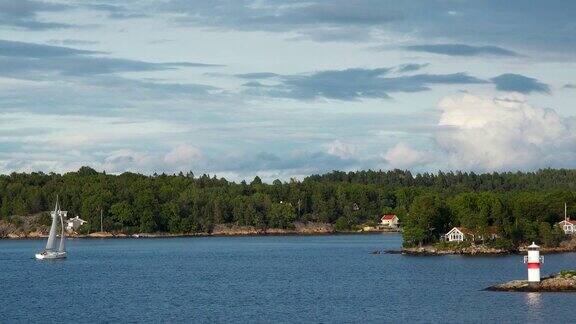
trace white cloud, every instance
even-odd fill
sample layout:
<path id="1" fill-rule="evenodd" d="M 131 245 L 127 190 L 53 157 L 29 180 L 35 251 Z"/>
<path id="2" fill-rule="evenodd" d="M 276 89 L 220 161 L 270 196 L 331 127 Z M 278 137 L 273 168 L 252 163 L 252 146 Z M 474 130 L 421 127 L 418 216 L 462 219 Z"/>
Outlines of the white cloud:
<path id="1" fill-rule="evenodd" d="M 342 159 L 349 159 L 357 157 L 358 153 L 358 149 L 355 145 L 347 143 L 342 142 L 338 140 L 336 140 L 328 144 L 328 148 L 327 153 L 331 155 L 336 156 Z"/>
<path id="2" fill-rule="evenodd" d="M 146 153 L 138 152 L 131 149 L 120 149 L 112 152 L 104 159 L 104 163 L 98 167 L 110 173 L 115 173 L 129 171 L 138 171 L 155 169 L 153 168 L 156 159 L 151 155 Z"/>
<path id="3" fill-rule="evenodd" d="M 183 144 L 176 147 L 166 154 L 164 158 L 164 162 L 171 164 L 181 164 L 188 165 L 201 159 L 202 157 L 201 151 L 197 148 L 192 146 Z"/>
<path id="4" fill-rule="evenodd" d="M 442 127 L 436 134 L 436 141 L 445 159 L 442 164 L 459 169 L 475 169 L 483 171 L 538 168 L 543 167 L 558 167 L 569 166 L 576 156 L 576 130 L 569 119 L 562 118 L 554 110 L 535 107 L 528 104 L 522 96 L 492 97 L 476 96 L 468 94 L 444 98 L 439 104 L 441 114 L 438 125 Z"/>
<path id="5" fill-rule="evenodd" d="M 428 160 L 424 154 L 412 148 L 405 143 L 404 142 L 400 142 L 390 149 L 387 152 L 383 157 L 388 164 L 393 168 L 410 168 L 419 165 L 427 163 Z"/>

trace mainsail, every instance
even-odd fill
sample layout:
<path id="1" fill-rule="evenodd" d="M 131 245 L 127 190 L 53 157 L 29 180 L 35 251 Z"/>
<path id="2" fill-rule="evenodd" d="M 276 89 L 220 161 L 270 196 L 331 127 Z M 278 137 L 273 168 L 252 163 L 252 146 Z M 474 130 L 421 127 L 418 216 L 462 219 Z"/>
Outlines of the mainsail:
<path id="1" fill-rule="evenodd" d="M 52 222 L 46 247 L 46 251 L 50 251 L 54 250 L 55 246 L 56 233 L 58 221 L 58 219 L 56 218 L 60 217 L 59 209 L 58 204 L 58 196 L 55 207 L 55 210 L 51 212 L 52 220 Z"/>
<path id="2" fill-rule="evenodd" d="M 65 234 L 64 219 L 67 213 L 66 211 L 61 211 L 59 210 L 58 212 L 60 216 L 61 222 L 61 238 L 58 252 L 64 252 L 65 250 Z"/>

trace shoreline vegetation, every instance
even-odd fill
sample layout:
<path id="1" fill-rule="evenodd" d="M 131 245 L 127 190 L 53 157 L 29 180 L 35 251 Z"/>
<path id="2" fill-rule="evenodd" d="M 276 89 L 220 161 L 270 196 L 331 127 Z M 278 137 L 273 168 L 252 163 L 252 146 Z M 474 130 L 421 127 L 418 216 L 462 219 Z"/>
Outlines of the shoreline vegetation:
<path id="1" fill-rule="evenodd" d="M 157 232 L 149 233 L 140 233 L 128 234 L 120 232 L 96 232 L 85 234 L 79 234 L 75 232 L 66 234 L 70 238 L 159 238 L 182 237 L 232 236 L 263 236 L 286 235 L 323 235 L 346 234 L 365 234 L 388 233 L 401 233 L 396 229 L 389 229 L 385 228 L 365 230 L 345 231 L 335 231 L 331 224 L 321 223 L 296 223 L 293 229 L 283 229 L 279 228 L 259 229 L 252 226 L 239 226 L 231 224 L 222 224 L 216 225 L 212 232 L 180 233 Z M 0 233 L 0 239 L 45 239 L 48 235 L 47 229 L 42 229 L 29 232 L 17 231 Z"/>
<path id="2" fill-rule="evenodd" d="M 400 253 L 410 255 L 465 255 L 495 255 L 518 254 L 526 254 L 526 245 L 513 248 L 501 248 L 484 244 L 452 244 L 443 242 L 433 245 L 429 245 L 418 247 L 404 247 L 398 251 L 388 251 L 386 252 Z M 562 242 L 557 246 L 549 247 L 541 247 L 540 252 L 542 254 L 550 254 L 576 252 L 576 238 L 571 238 Z"/>
<path id="3" fill-rule="evenodd" d="M 348 233 L 367 228 L 377 228 L 383 214 L 396 214 L 402 227 L 404 253 L 418 254 L 472 254 L 513 252 L 532 242 L 536 242 L 546 251 L 573 251 L 573 246 L 566 247 L 570 239 L 557 224 L 564 218 L 564 203 L 568 205 L 566 217 L 576 216 L 576 169 L 545 169 L 534 172 L 510 172 L 477 174 L 473 172 L 445 172 L 413 174 L 404 170 L 343 172 L 335 171 L 321 175 L 312 175 L 300 180 L 264 182 L 257 176 L 251 181 L 233 182 L 205 174 L 198 177 L 191 173 L 143 175 L 129 172 L 113 175 L 83 167 L 77 171 L 62 174 L 35 172 L 0 175 L 0 236 L 31 236 L 20 234 L 40 232 L 51 223 L 49 213 L 57 196 L 70 217 L 79 216 L 88 222 L 77 229 L 79 236 L 104 230 L 119 235 L 151 236 L 198 235 L 251 235 Z M 446 232 L 455 227 L 464 229 L 472 236 L 460 245 L 452 245 L 444 241 Z"/>

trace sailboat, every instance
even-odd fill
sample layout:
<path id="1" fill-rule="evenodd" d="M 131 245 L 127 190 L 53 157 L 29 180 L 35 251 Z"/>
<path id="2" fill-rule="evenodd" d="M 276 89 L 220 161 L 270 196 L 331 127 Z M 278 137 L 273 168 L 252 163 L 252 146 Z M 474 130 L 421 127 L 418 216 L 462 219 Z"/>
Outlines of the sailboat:
<path id="1" fill-rule="evenodd" d="M 42 252 L 35 254 L 36 258 L 41 260 L 58 259 L 62 259 L 67 257 L 67 254 L 65 250 L 65 232 L 64 219 L 67 215 L 67 211 L 61 211 L 58 202 L 58 196 L 56 201 L 55 210 L 51 212 L 52 222 L 47 243 L 45 248 Z M 56 247 L 57 229 L 59 221 L 61 226 L 61 237 L 60 242 L 57 248 Z"/>

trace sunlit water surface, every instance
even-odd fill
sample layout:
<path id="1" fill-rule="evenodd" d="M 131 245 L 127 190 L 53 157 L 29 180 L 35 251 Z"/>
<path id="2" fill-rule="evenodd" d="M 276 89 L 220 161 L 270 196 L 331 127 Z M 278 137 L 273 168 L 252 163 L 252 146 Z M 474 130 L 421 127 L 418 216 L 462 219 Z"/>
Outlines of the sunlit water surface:
<path id="1" fill-rule="evenodd" d="M 174 238 L 156 239 L 75 239 L 68 242 L 69 259 L 62 261 L 38 261 L 32 257 L 46 243 L 40 240 L 0 240 L 0 322 L 275 322 L 407 322 L 497 322 L 576 323 L 576 294 L 562 293 L 510 293 L 482 291 L 489 285 L 527 276 L 521 256 L 467 257 L 458 256 L 422 257 L 388 254 L 372 255 L 373 250 L 399 249 L 402 237 L 393 233 L 372 235 L 233 237 Z M 576 268 L 576 253 L 546 255 L 542 274 Z"/>

